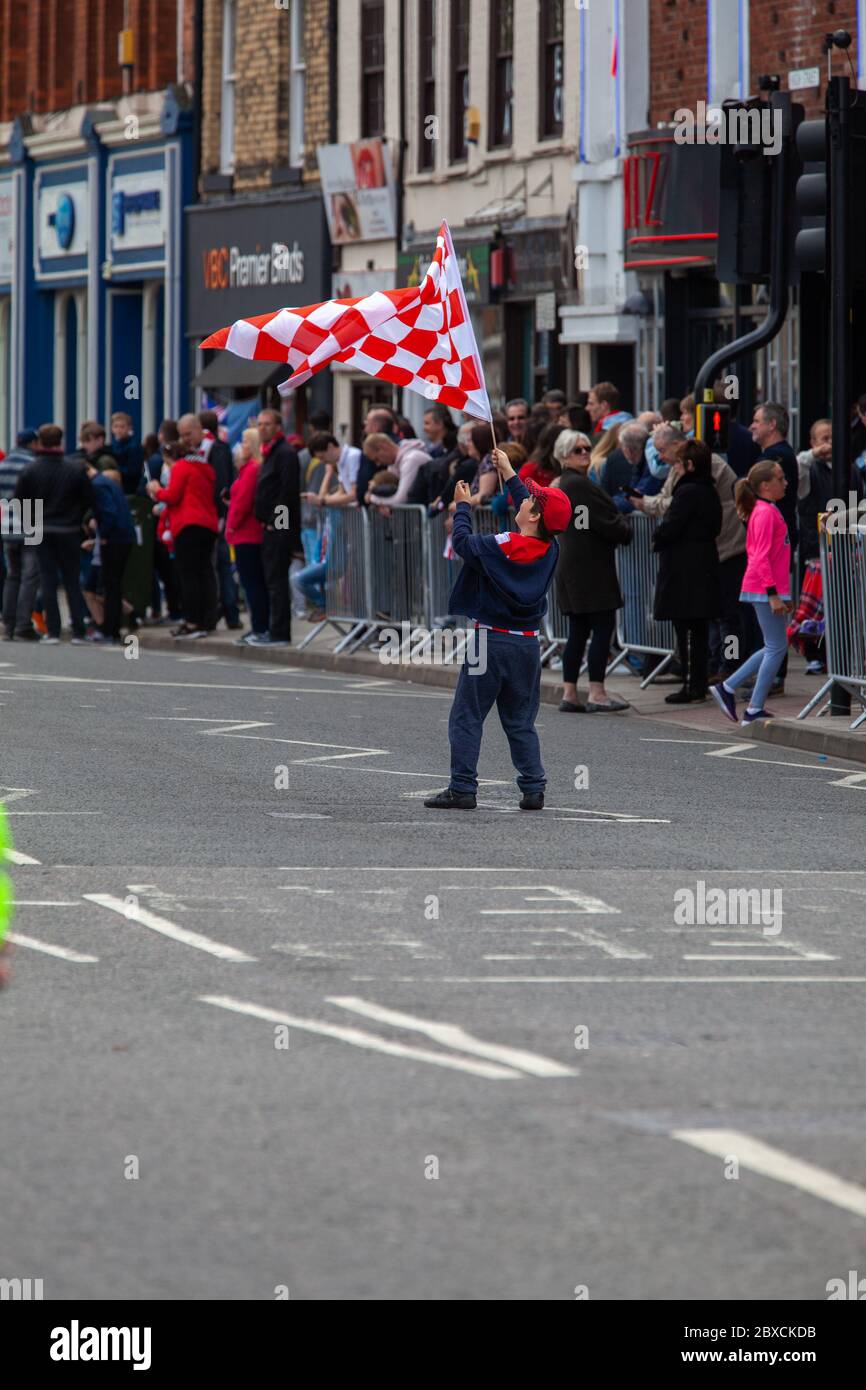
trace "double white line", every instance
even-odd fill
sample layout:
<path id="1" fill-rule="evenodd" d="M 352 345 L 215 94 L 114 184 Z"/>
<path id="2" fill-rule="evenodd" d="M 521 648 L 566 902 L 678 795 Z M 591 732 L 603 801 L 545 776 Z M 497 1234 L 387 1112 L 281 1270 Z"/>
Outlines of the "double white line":
<path id="1" fill-rule="evenodd" d="M 457 1070 L 488 1079 L 524 1079 L 528 1075 L 547 1079 L 577 1076 L 577 1070 L 531 1052 L 489 1043 L 474 1037 L 458 1025 L 423 1019 L 371 1003 L 356 997 L 332 996 L 326 1002 L 404 1031 L 419 1032 L 445 1047 L 457 1050 L 449 1052 L 436 1052 L 391 1041 L 360 1029 L 335 1025 L 314 1019 L 304 1018 L 227 996 L 200 996 L 200 1001 L 231 1011 L 331 1038 L 365 1049 Z M 471 1056 L 488 1059 L 484 1061 L 469 1060 Z"/>

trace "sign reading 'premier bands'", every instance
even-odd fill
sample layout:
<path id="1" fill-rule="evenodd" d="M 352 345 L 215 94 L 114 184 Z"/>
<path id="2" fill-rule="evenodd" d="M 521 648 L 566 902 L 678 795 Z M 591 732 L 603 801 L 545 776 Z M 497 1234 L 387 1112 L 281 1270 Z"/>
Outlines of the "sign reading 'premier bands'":
<path id="1" fill-rule="evenodd" d="M 242 252 L 238 246 L 223 246 L 204 248 L 201 253 L 202 274 L 205 291 L 214 291 L 253 286 L 298 285 L 304 281 L 304 254 L 296 241 L 290 249 L 285 243 L 273 242 L 269 249 L 262 250 L 258 244 L 253 252 Z"/>

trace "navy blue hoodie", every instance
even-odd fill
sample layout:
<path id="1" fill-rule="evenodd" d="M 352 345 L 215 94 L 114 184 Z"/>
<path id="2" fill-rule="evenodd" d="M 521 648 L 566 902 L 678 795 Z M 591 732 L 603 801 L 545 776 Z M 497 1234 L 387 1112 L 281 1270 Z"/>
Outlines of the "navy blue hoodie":
<path id="1" fill-rule="evenodd" d="M 559 550 L 556 541 L 547 542 L 515 532 L 492 535 L 473 534 L 472 509 L 468 503 L 458 503 L 453 521 L 452 542 L 454 550 L 463 562 L 449 600 L 449 611 L 456 615 L 464 615 L 492 627 L 523 631 L 538 629 L 547 607 L 546 595 L 555 571 Z M 516 474 L 506 483 L 516 511 L 530 493 Z"/>

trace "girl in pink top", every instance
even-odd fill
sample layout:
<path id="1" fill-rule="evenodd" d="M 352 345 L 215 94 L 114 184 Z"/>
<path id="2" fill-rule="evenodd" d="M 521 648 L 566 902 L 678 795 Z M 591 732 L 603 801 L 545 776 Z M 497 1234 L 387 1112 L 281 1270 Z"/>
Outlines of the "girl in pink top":
<path id="1" fill-rule="evenodd" d="M 262 544 L 263 524 L 254 516 L 253 503 L 260 466 L 260 442 L 258 429 L 250 428 L 243 432 L 241 447 L 241 459 L 238 475 L 230 490 L 225 536 L 229 544 L 233 546 L 238 573 L 244 592 L 251 623 L 251 631 L 238 639 L 238 644 L 246 644 L 250 637 L 267 635 L 269 623 L 269 601 L 262 560 Z"/>
<path id="2" fill-rule="evenodd" d="M 755 720 L 774 717 L 764 706 L 765 699 L 787 651 L 787 616 L 790 611 L 790 543 L 786 522 L 775 504 L 784 496 L 787 484 L 781 465 L 771 458 L 757 461 L 746 477 L 736 484 L 735 497 L 738 513 L 747 524 L 746 546 L 747 563 L 740 600 L 752 604 L 764 638 L 764 646 L 753 654 L 723 682 L 709 689 L 727 719 L 737 722 L 735 694 L 737 687 L 752 677 L 755 681 L 752 697 L 742 720 L 744 727 Z"/>

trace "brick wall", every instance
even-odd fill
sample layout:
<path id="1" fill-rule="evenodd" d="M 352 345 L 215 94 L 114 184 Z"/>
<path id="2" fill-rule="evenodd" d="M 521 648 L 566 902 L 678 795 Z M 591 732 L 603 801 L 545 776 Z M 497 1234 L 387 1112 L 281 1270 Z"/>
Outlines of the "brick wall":
<path id="1" fill-rule="evenodd" d="M 272 170 L 289 163 L 290 11 L 285 8 L 265 4 L 241 5 L 237 11 L 234 191 L 249 192 L 272 187 Z M 328 0 L 305 0 L 305 36 L 306 87 L 304 180 L 317 179 L 316 146 L 327 142 L 330 103 L 328 83 Z M 205 0 L 203 48 L 204 68 L 202 95 L 202 174 L 217 174 L 220 164 L 221 74 L 223 0 Z"/>
<path id="2" fill-rule="evenodd" d="M 821 71 L 821 87 L 800 92 L 795 98 L 805 106 L 807 117 L 821 114 L 827 61 L 822 51 L 823 34 L 843 27 L 852 34 L 851 58 L 856 72 L 856 0 L 749 0 L 750 91 L 756 94 L 759 75 L 779 72 L 785 90 L 789 70 L 818 66 Z M 650 15 L 650 124 L 671 120 L 677 107 L 692 106 L 707 95 L 707 0 L 651 0 Z M 846 60 L 838 51 L 833 62 L 834 73 L 851 72 Z"/>
<path id="3" fill-rule="evenodd" d="M 672 120 L 676 108 L 693 105 L 698 98 L 706 99 L 707 79 L 707 0 L 651 0 L 650 15 L 650 124 Z"/>
<path id="4" fill-rule="evenodd" d="M 846 28 L 852 37 L 852 46 L 849 50 L 856 74 L 857 52 L 856 0 L 751 0 L 750 31 L 751 87 L 756 91 L 759 74 L 778 72 L 782 77 L 782 88 L 787 89 L 787 73 L 792 70 L 818 66 L 821 74 L 821 87 L 800 92 L 794 97 L 804 105 L 807 117 L 822 115 L 824 108 L 823 90 L 826 84 L 826 56 L 822 49 L 824 34 Z M 836 49 L 833 58 L 833 73 L 852 75 L 844 54 Z"/>
<path id="5" fill-rule="evenodd" d="M 123 25 L 123 0 L 0 0 L 0 121 L 7 121 L 26 111 L 44 113 L 116 98 L 122 94 L 122 75 L 118 63 L 118 35 Z M 135 34 L 136 60 L 132 78 L 132 91 L 158 91 L 176 80 L 176 26 L 178 2 L 184 6 L 184 78 L 192 80 L 194 73 L 194 0 L 129 0 L 129 23 Z"/>

